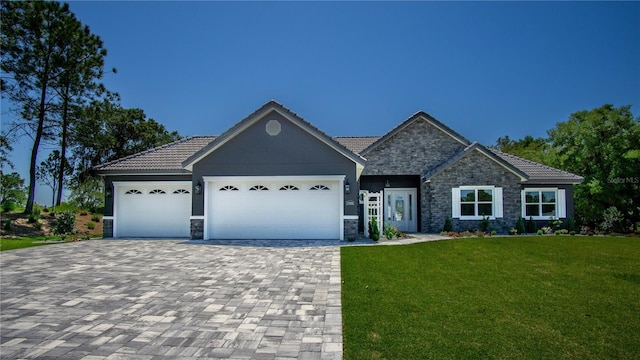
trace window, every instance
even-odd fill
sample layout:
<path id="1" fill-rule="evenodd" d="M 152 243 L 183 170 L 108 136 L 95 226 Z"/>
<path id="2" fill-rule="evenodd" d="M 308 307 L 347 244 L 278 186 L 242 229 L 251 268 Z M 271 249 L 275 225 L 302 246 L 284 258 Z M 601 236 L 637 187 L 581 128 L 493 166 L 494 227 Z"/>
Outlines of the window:
<path id="1" fill-rule="evenodd" d="M 142 192 L 136 189 L 133 189 L 126 191 L 125 194 L 142 194 Z"/>
<path id="2" fill-rule="evenodd" d="M 270 190 L 265 186 L 261 185 L 257 185 L 253 186 L 248 190 L 253 191 L 266 191 Z"/>
<path id="3" fill-rule="evenodd" d="M 219 191 L 238 191 L 238 188 L 234 186 L 230 185 L 228 185 L 220 188 Z"/>
<path id="4" fill-rule="evenodd" d="M 185 189 L 178 189 L 174 191 L 173 194 L 189 194 L 189 191 Z"/>
<path id="5" fill-rule="evenodd" d="M 298 190 L 300 189 L 295 186 L 291 185 L 284 185 L 286 186 L 282 186 L 279 190 L 284 190 L 282 191 L 289 190 Z"/>
<path id="6" fill-rule="evenodd" d="M 546 220 L 550 218 L 562 218 L 566 217 L 565 189 L 549 188 L 525 188 L 522 193 L 522 213 L 525 218 L 532 218 L 535 220 Z"/>
<path id="7" fill-rule="evenodd" d="M 492 219 L 503 217 L 503 209 L 502 188 L 490 186 L 463 186 L 461 187 L 452 189 L 452 218 L 457 218 L 465 220 L 479 220 L 486 216 Z"/>
<path id="8" fill-rule="evenodd" d="M 330 188 L 324 185 L 315 185 L 311 187 L 310 190 L 330 190 Z"/>
<path id="9" fill-rule="evenodd" d="M 167 193 L 163 190 L 159 189 L 154 189 L 149 192 L 149 194 L 165 194 Z"/>

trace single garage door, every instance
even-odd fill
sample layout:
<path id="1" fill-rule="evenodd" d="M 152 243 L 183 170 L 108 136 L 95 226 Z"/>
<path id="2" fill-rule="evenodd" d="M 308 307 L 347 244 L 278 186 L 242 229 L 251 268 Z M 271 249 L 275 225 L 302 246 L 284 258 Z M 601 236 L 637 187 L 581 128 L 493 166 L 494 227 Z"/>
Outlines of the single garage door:
<path id="1" fill-rule="evenodd" d="M 115 200 L 114 237 L 190 237 L 191 196 L 191 182 L 142 182 L 140 183 L 114 183 L 116 196 Z"/>
<path id="2" fill-rule="evenodd" d="M 207 209 L 207 237 L 215 239 L 340 239 L 342 216 L 342 177 L 333 176 L 320 178 L 294 177 L 281 178 L 275 177 L 207 179 Z"/>

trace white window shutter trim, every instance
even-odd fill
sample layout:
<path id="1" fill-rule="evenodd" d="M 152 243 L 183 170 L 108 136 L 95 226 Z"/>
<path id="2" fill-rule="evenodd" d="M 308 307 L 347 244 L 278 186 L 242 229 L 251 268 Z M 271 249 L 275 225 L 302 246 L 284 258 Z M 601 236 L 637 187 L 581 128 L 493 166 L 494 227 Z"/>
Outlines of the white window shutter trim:
<path id="1" fill-rule="evenodd" d="M 461 214 L 460 213 L 460 188 L 452 188 L 452 218 L 460 218 Z"/>
<path id="2" fill-rule="evenodd" d="M 567 214 L 566 213 L 566 190 L 564 189 L 558 189 L 557 198 L 557 217 L 560 218 L 566 218 Z"/>
<path id="3" fill-rule="evenodd" d="M 526 218 L 526 200 L 525 189 L 521 190 L 521 216 L 522 218 Z"/>
<path id="4" fill-rule="evenodd" d="M 495 212 L 494 216 L 497 218 L 502 218 L 503 216 L 503 190 L 501 187 L 498 187 L 494 188 L 494 197 L 495 195 L 494 208 Z"/>

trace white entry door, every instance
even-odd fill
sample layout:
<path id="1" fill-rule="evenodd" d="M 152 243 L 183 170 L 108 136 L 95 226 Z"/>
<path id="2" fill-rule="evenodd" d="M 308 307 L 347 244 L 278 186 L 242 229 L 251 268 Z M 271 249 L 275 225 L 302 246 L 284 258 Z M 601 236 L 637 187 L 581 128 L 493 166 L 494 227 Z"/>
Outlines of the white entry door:
<path id="1" fill-rule="evenodd" d="M 408 232 L 417 232 L 417 192 L 415 188 L 405 188 L 401 189 L 385 189 L 384 192 L 384 223 L 397 227 L 399 231 Z"/>

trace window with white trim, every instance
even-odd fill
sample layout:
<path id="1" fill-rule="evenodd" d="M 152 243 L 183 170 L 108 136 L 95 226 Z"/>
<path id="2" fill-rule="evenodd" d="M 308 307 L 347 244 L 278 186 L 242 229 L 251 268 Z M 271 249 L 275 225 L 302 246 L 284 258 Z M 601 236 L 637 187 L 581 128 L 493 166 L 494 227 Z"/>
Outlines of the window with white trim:
<path id="1" fill-rule="evenodd" d="M 525 188 L 522 192 L 522 216 L 527 219 L 532 218 L 535 220 L 547 220 L 551 218 L 566 218 L 566 195 L 564 189 L 550 188 Z"/>
<path id="2" fill-rule="evenodd" d="M 464 220 L 479 220 L 486 216 L 492 219 L 503 217 L 503 203 L 502 188 L 491 186 L 463 186 L 456 188 L 452 188 L 452 218 L 456 218 Z"/>

